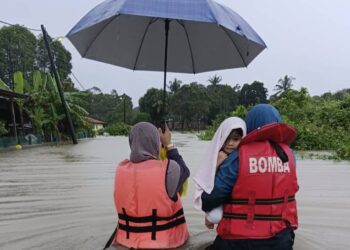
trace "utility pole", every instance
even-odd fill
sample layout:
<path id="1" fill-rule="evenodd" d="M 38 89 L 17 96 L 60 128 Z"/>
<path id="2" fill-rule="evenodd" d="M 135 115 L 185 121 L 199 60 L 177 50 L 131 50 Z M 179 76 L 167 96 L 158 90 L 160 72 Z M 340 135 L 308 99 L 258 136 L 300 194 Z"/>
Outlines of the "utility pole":
<path id="1" fill-rule="evenodd" d="M 48 37 L 47 32 L 44 26 L 42 24 L 41 26 L 43 36 L 50 61 L 50 65 L 51 71 L 54 75 L 57 87 L 60 97 L 65 113 L 68 125 L 69 130 L 71 135 L 71 138 L 73 142 L 73 144 L 78 144 L 75 134 L 75 133 L 72 120 L 66 103 L 61 85 L 61 84 L 55 65 L 53 59 L 52 54 L 48 40 Z"/>

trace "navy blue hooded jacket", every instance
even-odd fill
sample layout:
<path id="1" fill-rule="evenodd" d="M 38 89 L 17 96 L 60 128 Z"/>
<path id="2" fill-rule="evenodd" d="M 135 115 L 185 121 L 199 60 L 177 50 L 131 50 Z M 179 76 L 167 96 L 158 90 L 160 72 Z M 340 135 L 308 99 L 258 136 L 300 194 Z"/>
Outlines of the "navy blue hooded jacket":
<path id="1" fill-rule="evenodd" d="M 238 154 L 238 150 L 234 150 L 222 164 L 219 169 L 215 177 L 215 182 L 213 191 L 209 194 L 203 192 L 202 197 L 202 210 L 207 212 L 223 204 L 226 198 L 230 196 L 237 179 L 238 175 L 238 169 L 239 163 Z M 264 125 L 275 122 L 280 122 L 281 118 L 279 113 L 272 105 L 266 104 L 258 104 L 251 109 L 248 113 L 246 118 L 247 132 L 248 133 Z"/>

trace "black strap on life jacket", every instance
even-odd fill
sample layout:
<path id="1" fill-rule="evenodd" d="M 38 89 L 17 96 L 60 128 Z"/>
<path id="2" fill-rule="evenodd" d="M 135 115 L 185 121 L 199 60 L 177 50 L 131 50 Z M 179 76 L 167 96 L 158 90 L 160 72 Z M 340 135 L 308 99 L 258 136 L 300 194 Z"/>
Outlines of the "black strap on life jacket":
<path id="1" fill-rule="evenodd" d="M 254 214 L 254 220 L 265 220 L 274 221 L 278 221 L 282 220 L 282 215 L 270 215 L 258 214 Z M 223 213 L 223 217 L 225 218 L 234 219 L 238 219 L 247 220 L 248 216 L 247 214 L 231 213 Z"/>
<path id="2" fill-rule="evenodd" d="M 270 145 L 273 147 L 277 155 L 281 160 L 284 164 L 285 163 L 289 161 L 289 158 L 287 154 L 279 144 L 271 140 L 269 140 Z"/>
<path id="3" fill-rule="evenodd" d="M 151 232 L 151 239 L 156 241 L 156 232 L 171 229 L 169 228 L 175 227 L 182 224 L 186 222 L 184 216 L 184 212 L 182 208 L 172 215 L 173 216 L 165 217 L 157 216 L 157 209 L 152 209 L 152 215 L 148 216 L 140 217 L 136 217 L 127 215 L 123 207 L 123 213 L 118 213 L 119 220 L 118 225 L 118 229 L 126 231 L 127 235 L 126 236 L 128 239 L 130 233 L 142 233 Z M 135 223 L 151 223 L 151 226 L 130 226 L 130 222 Z M 168 223 L 157 225 L 157 221 L 169 221 Z M 121 224 L 120 220 L 125 220 L 125 224 Z"/>
<path id="4" fill-rule="evenodd" d="M 295 201 L 295 195 L 292 195 L 285 198 L 283 197 L 279 198 L 267 199 L 255 199 L 254 205 L 269 205 L 282 204 L 286 202 L 291 202 Z M 279 221 L 285 219 L 282 214 L 275 215 L 257 214 L 253 214 L 253 220 L 260 220 L 275 221 Z M 234 219 L 238 219 L 247 220 L 248 218 L 248 214 L 232 213 L 226 213 L 226 212 L 222 214 L 224 218 Z M 230 199 L 225 202 L 226 204 L 235 205 L 248 205 L 249 203 L 249 199 Z"/>
<path id="5" fill-rule="evenodd" d="M 267 199 L 255 199 L 255 201 L 254 205 L 268 205 L 281 204 L 285 202 L 285 198 L 283 197 L 279 198 Z M 249 203 L 249 199 L 230 199 L 226 201 L 225 204 L 238 205 L 246 205 Z M 291 202 L 295 200 L 295 195 L 291 195 L 293 196 L 288 196 L 288 202 Z"/>

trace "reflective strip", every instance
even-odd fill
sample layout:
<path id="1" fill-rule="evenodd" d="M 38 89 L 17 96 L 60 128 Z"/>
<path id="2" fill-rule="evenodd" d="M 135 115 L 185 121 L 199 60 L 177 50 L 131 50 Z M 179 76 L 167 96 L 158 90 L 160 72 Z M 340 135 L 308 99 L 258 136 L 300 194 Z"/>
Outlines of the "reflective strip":
<path id="1" fill-rule="evenodd" d="M 260 220 L 277 221 L 282 220 L 282 215 L 270 215 L 258 214 L 254 214 L 254 220 Z M 239 219 L 246 220 L 248 216 L 247 215 L 247 214 L 229 213 L 224 213 L 223 216 L 224 218 L 233 219 Z"/>
<path id="2" fill-rule="evenodd" d="M 280 198 L 268 199 L 256 199 L 255 201 L 255 205 L 267 205 L 280 204 L 285 202 L 284 197 Z M 240 205 L 249 204 L 249 199 L 231 199 L 227 201 L 226 200 L 225 204 Z M 288 197 L 288 202 L 291 202 L 295 200 L 295 196 L 294 195 Z"/>

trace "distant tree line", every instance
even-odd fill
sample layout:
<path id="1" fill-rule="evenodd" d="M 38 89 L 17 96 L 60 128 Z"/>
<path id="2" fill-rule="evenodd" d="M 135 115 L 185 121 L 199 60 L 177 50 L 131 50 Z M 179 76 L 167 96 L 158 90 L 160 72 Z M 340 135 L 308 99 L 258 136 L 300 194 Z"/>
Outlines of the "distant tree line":
<path id="1" fill-rule="evenodd" d="M 284 121 L 295 126 L 298 131 L 298 136 L 293 146 L 297 149 L 306 150 L 334 150 L 339 158 L 350 158 L 350 89 L 346 89 L 333 93 L 325 93 L 320 96 L 311 96 L 305 87 L 298 90 L 293 89 L 293 82 L 295 78 L 287 75 L 278 80 L 272 93 L 268 98 L 268 92 L 263 83 L 259 81 L 241 84 L 233 83 L 224 83 L 222 77 L 215 75 L 209 79 L 207 84 L 195 82 L 185 83 L 178 79 L 171 80 L 167 87 L 165 109 L 165 117 L 161 115 L 163 90 L 154 88 L 148 89 L 140 99 L 138 107 L 133 107 L 131 98 L 125 94 L 119 94 L 116 89 L 108 93 L 102 93 L 98 86 L 84 91 L 78 91 L 69 77 L 72 68 L 71 55 L 58 40 L 50 38 L 55 61 L 64 90 L 64 94 L 73 117 L 73 122 L 77 132 L 86 131 L 91 132 L 91 127 L 86 121 L 85 117 L 89 115 L 97 119 L 108 122 L 109 126 L 105 129 L 112 134 L 126 134 L 130 126 L 140 121 L 149 121 L 157 124 L 164 118 L 169 119 L 178 124 L 178 129 L 189 130 L 197 129 L 199 124 L 204 128 L 209 128 L 201 136 L 206 139 L 210 139 L 220 122 L 227 117 L 234 115 L 244 118 L 251 107 L 259 103 L 270 103 L 277 107 L 281 113 Z M 32 97 L 29 102 L 24 103 L 20 100 L 15 100 L 22 115 L 26 114 L 30 119 L 34 132 L 41 134 L 49 140 L 55 137 L 68 137 L 64 113 L 59 100 L 55 82 L 50 75 L 48 60 L 41 36 L 37 37 L 24 27 L 16 25 L 0 28 L 0 88 L 14 90 L 20 93 L 29 93 Z M 0 120 L 0 135 L 8 133 L 8 127 Z M 23 116 L 20 120 L 23 128 Z"/>
<path id="2" fill-rule="evenodd" d="M 329 150 L 333 153 L 332 158 L 341 159 L 350 159 L 350 89 L 345 89 L 332 93 L 328 92 L 318 96 L 310 96 L 307 89 L 303 87 L 299 90 L 292 89 L 292 82 L 295 78 L 287 75 L 278 81 L 274 89 L 276 92 L 270 96 L 268 102 L 275 106 L 281 113 L 283 122 L 293 125 L 297 130 L 298 134 L 296 139 L 292 146 L 298 150 Z M 238 116 L 244 118 L 252 105 L 240 106 L 226 115 L 218 115 L 212 124 L 205 132 L 199 136 L 203 139 L 211 139 L 219 124 L 226 118 L 230 116 Z"/>

